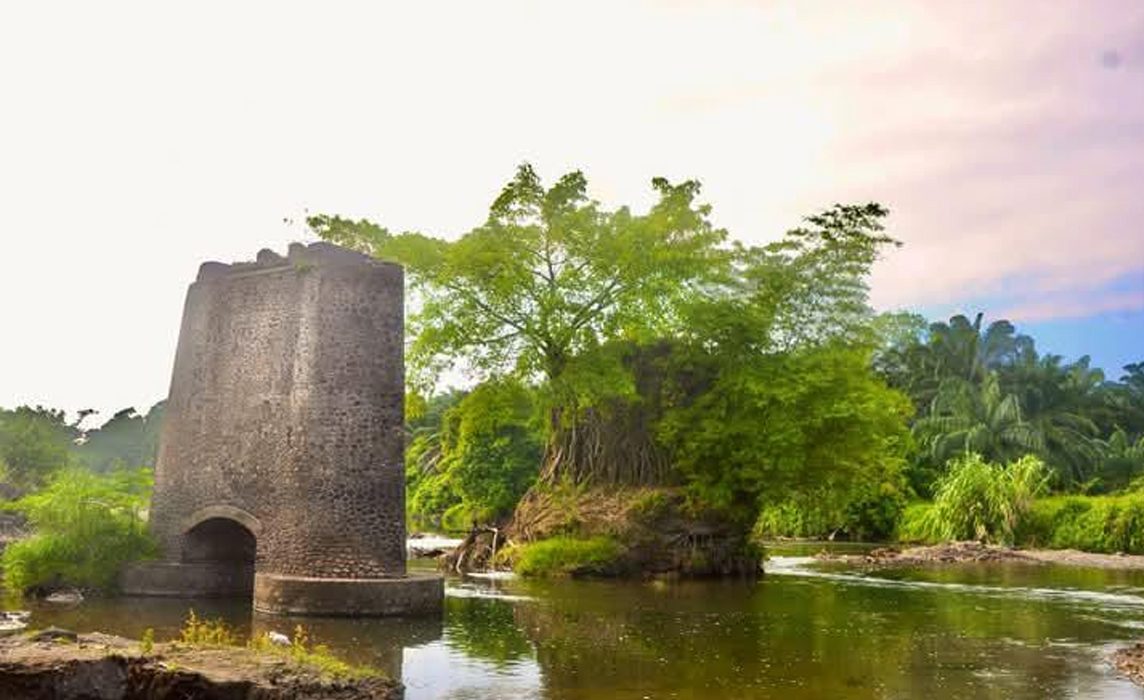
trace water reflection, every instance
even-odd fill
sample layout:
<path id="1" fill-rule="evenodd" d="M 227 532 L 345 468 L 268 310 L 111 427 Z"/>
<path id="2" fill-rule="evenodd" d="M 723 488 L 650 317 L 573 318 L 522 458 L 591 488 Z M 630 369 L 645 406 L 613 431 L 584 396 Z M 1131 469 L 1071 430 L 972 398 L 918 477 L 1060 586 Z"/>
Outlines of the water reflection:
<path id="1" fill-rule="evenodd" d="M 443 638 L 443 621 L 438 618 L 324 618 L 272 615 L 256 612 L 251 615 L 251 630 L 254 635 L 276 631 L 291 637 L 296 625 L 304 626 L 311 643 L 325 645 L 338 652 L 339 656 L 350 662 L 380 668 L 396 678 L 403 677 L 403 653 L 406 648 L 429 644 Z"/>
<path id="2" fill-rule="evenodd" d="M 409 700 L 480 698 L 543 698 L 547 700 L 615 700 L 635 698 L 677 698 L 947 700 L 970 698 L 1140 699 L 1141 691 L 1114 675 L 1104 660 L 1114 646 L 1137 637 L 1144 626 L 1144 578 L 1140 574 L 1053 568 L 959 567 L 897 571 L 875 577 L 861 572 L 809 569 L 779 558 L 762 582 L 538 582 L 474 578 L 449 580 L 445 620 L 346 620 L 251 615 L 246 602 L 192 601 L 198 614 L 224 617 L 245 634 L 273 630 L 289 633 L 295 623 L 306 626 L 312 638 L 353 661 L 374 664 L 404 677 Z M 75 610 L 34 609 L 33 624 L 104 630 L 134 636 L 151 626 L 159 639 L 176 635 L 189 602 L 155 599 L 91 600 Z M 1052 595 L 1029 595 L 1035 590 L 1052 591 Z"/>

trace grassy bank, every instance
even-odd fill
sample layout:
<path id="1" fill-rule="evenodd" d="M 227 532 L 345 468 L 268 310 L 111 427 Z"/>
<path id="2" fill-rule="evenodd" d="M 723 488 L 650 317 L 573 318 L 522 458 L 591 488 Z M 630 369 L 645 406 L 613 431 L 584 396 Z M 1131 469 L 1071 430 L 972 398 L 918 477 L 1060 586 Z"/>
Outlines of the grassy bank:
<path id="1" fill-rule="evenodd" d="M 615 538 L 604 536 L 582 538 L 560 536 L 519 546 L 510 554 L 515 572 L 525 576 L 538 577 L 608 572 L 615 568 L 622 554 L 622 547 Z"/>
<path id="2" fill-rule="evenodd" d="M 1132 493 L 1106 496 L 1055 496 L 1036 499 L 1015 530 L 1014 544 L 1021 547 L 1077 550 L 1100 553 L 1144 554 L 1144 494 Z M 899 523 L 897 538 L 900 542 L 932 544 L 943 539 L 934 535 L 927 525 L 935 515 L 932 503 L 915 503 L 906 508 Z"/>

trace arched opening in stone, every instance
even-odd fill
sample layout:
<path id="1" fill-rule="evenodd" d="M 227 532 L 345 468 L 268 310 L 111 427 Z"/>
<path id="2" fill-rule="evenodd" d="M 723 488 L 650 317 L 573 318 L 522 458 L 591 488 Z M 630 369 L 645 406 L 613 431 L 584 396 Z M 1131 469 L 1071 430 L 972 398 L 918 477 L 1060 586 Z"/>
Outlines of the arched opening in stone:
<path id="1" fill-rule="evenodd" d="M 252 596 L 257 544 L 256 537 L 247 527 L 235 520 L 224 517 L 211 517 L 200 522 L 187 531 L 184 541 L 183 562 L 193 564 L 204 571 L 208 580 L 203 594 L 225 596 Z"/>

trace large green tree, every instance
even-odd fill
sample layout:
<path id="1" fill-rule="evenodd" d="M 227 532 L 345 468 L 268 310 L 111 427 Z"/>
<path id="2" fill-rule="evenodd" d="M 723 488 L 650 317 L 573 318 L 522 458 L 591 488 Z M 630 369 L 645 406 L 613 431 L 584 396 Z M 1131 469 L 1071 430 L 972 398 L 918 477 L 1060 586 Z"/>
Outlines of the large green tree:
<path id="1" fill-rule="evenodd" d="M 606 209 L 588 197 L 584 175 L 574 171 L 547 188 L 526 164 L 496 198 L 485 223 L 454 240 L 390 231 L 374 223 L 324 215 L 312 217 L 308 223 L 322 238 L 404 264 L 413 293 L 410 360 L 416 375 L 432 377 L 439 368 L 460 362 L 486 380 L 508 376 L 535 384 L 542 392 L 547 437 L 542 475 L 546 480 L 603 483 L 663 483 L 684 478 L 714 504 L 747 512 L 756 507 L 759 485 L 769 477 L 787 476 L 798 464 L 811 465 L 807 473 L 877 460 L 875 452 L 900 439 L 881 427 L 884 420 L 902 420 L 896 394 L 870 398 L 886 388 L 869 370 L 872 313 L 867 302 L 869 270 L 884 248 L 896 243 L 882 231 L 886 210 L 878 204 L 830 207 L 771 244 L 753 247 L 729 243 L 725 232 L 712 224 L 710 207 L 698 202 L 699 184 L 653 179 L 656 200 L 646 213 Z M 805 400 L 791 401 L 791 422 L 806 418 L 807 449 L 784 456 L 762 451 L 741 478 L 730 475 L 745 462 L 730 459 L 712 462 L 729 489 L 699 486 L 712 474 L 689 465 L 716 432 L 700 433 L 698 410 L 733 421 L 725 435 L 766 434 L 782 400 L 753 395 L 749 385 L 772 382 L 775 370 L 784 373 L 782 388 L 792 396 L 806 391 Z M 444 462 L 444 449 L 425 441 L 416 452 L 429 486 L 446 483 L 431 471 Z M 813 396 L 850 395 L 855 399 L 831 428 L 814 429 L 817 420 L 830 424 L 830 405 L 813 402 Z M 859 449 L 855 432 L 839 429 L 848 421 L 871 428 Z M 821 391 L 822 376 L 829 376 L 834 393 Z M 444 490 L 426 490 L 440 507 Z"/>
<path id="2" fill-rule="evenodd" d="M 677 333 L 684 304 L 724 281 L 730 270 L 731 252 L 723 245 L 727 234 L 710 222 L 710 206 L 698 202 L 699 184 L 691 180 L 676 185 L 658 177 L 651 182 L 658 198 L 646 213 L 638 214 L 625 207 L 609 211 L 588 197 L 586 180 L 580 171 L 567 174 L 546 188 L 530 165 L 523 165 L 494 201 L 486 223 L 451 241 L 415 233 L 395 234 L 373 223 L 322 215 L 309 218 L 310 227 L 322 238 L 404 264 L 414 295 L 409 358 L 415 382 L 433 378 L 442 367 L 462 363 L 485 378 L 511 375 L 526 381 L 541 381 L 548 398 L 548 456 L 546 473 L 551 479 L 562 478 L 564 452 L 555 446 L 565 429 L 575 430 L 581 409 L 633 389 L 620 354 L 608 349 L 615 342 L 640 342 Z"/>
<path id="3" fill-rule="evenodd" d="M 612 339 L 655 336 L 669 331 L 678 320 L 677 305 L 704 285 L 717 280 L 728 254 L 720 247 L 727 235 L 709 220 L 710 207 L 697 202 L 699 184 L 691 180 L 675 185 L 659 177 L 651 181 L 658 199 L 646 214 L 635 214 L 626 207 L 608 211 L 587 196 L 587 181 L 581 172 L 571 172 L 546 189 L 531 166 L 523 164 L 492 205 L 486 223 L 451 241 L 416 233 L 395 234 L 371 222 L 321 215 L 309 218 L 309 225 L 322 238 L 404 264 L 419 308 L 410 320 L 413 337 L 410 358 L 414 370 L 434 370 L 462 359 L 471 368 L 486 374 L 510 373 L 561 384 L 573 358 Z"/>

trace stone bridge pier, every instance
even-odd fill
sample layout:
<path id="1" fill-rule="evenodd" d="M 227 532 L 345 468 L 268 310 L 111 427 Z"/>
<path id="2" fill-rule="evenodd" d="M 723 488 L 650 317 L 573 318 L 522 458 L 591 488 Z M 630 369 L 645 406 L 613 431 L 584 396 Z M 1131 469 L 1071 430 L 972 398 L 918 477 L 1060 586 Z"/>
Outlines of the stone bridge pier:
<path id="1" fill-rule="evenodd" d="M 205 263 L 188 291 L 156 467 L 150 523 L 163 551 L 162 560 L 131 565 L 121 576 L 121 587 L 126 594 L 182 596 L 252 596 L 257 611 L 282 614 L 361 615 L 440 613 L 444 586 L 439 576 L 411 576 L 406 571 L 404 464 L 403 270 L 399 267 L 326 243 L 292 245 L 286 258 L 264 249 L 253 263 Z"/>

